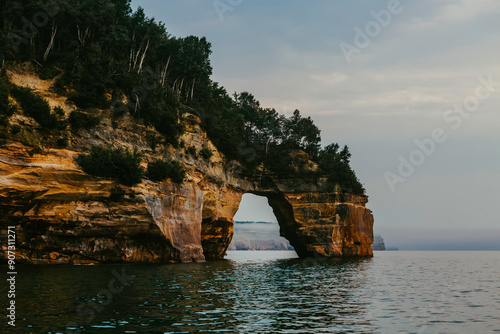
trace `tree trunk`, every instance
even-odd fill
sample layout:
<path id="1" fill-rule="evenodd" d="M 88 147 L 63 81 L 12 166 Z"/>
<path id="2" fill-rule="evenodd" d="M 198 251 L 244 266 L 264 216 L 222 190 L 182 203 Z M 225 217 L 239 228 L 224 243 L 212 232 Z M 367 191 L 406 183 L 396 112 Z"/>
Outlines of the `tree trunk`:
<path id="1" fill-rule="evenodd" d="M 165 84 L 167 72 L 169 66 L 169 62 L 170 62 L 171 57 L 170 55 L 167 61 L 167 63 L 164 68 L 161 75 L 162 77 L 160 82 L 161 86 L 164 86 Z"/>
<path id="2" fill-rule="evenodd" d="M 178 89 L 179 95 L 181 94 L 184 80 L 184 77 L 181 81 L 181 82 Z"/>
<path id="3" fill-rule="evenodd" d="M 90 33 L 90 27 L 87 27 L 84 33 L 83 34 L 81 33 L 79 25 L 77 25 L 77 32 L 78 38 L 80 42 L 81 46 L 84 46 L 86 42 L 86 40 Z"/>
<path id="4" fill-rule="evenodd" d="M 135 29 L 133 34 L 129 58 L 129 72 L 130 72 L 132 68 L 132 64 L 134 51 L 135 33 Z"/>
<path id="5" fill-rule="evenodd" d="M 149 47 L 149 40 L 148 38 L 147 44 L 145 48 L 144 52 L 141 58 L 140 65 L 139 63 L 139 68 L 138 72 L 140 72 L 142 70 L 143 62 L 145 58 L 147 51 Z"/>
<path id="6" fill-rule="evenodd" d="M 138 109 L 140 109 L 140 105 L 139 98 L 137 94 L 135 94 L 136 100 L 135 108 L 134 111 L 134 115 L 138 115 L 137 114 Z"/>
<path id="7" fill-rule="evenodd" d="M 54 43 L 54 39 L 57 32 L 57 25 L 54 29 L 54 25 L 53 23 L 52 30 L 52 34 L 51 39 L 48 45 L 44 55 L 43 59 L 45 62 L 50 52 L 53 47 Z"/>
<path id="8" fill-rule="evenodd" d="M 191 101 L 193 98 L 194 90 L 195 82 L 195 78 L 193 78 L 193 81 L 191 91 Z"/>

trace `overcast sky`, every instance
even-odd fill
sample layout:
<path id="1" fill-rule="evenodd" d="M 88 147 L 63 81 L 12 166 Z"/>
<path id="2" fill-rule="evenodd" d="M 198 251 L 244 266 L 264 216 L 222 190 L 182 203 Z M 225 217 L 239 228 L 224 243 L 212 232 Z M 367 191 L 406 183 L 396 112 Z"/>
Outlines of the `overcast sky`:
<path id="1" fill-rule="evenodd" d="M 133 0 L 133 7 L 142 6 L 148 15 L 164 23 L 171 34 L 180 38 L 188 35 L 205 36 L 212 44 L 213 79 L 221 83 L 229 93 L 247 91 L 252 92 L 264 107 L 272 107 L 288 115 L 296 109 L 313 118 L 322 131 L 323 144 L 334 142 L 349 146 L 352 153 L 352 165 L 365 187 L 370 198 L 368 205 L 375 217 L 375 231 L 382 233 L 389 244 L 399 246 L 404 238 L 412 238 L 408 231 L 418 230 L 427 235 L 449 237 L 450 229 L 491 236 L 493 231 L 499 231 L 500 169 L 500 1 L 496 0 L 373 0 L 369 1 L 295 0 L 183 0 L 171 1 Z M 246 197 L 236 218 L 242 220 L 273 220 L 272 211 L 260 209 L 267 203 Z M 427 144 L 423 149 L 415 144 L 416 139 Z M 407 161 L 407 166 L 399 169 L 402 159 Z"/>

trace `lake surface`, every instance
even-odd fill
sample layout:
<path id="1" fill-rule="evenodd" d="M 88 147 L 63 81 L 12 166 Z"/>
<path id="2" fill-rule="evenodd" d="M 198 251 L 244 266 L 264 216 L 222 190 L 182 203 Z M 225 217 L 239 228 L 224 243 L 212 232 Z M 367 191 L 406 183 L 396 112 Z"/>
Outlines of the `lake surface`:
<path id="1" fill-rule="evenodd" d="M 41 266 L 18 266 L 16 303 L 17 318 L 15 330 L 6 326 L 4 315 L 0 333 L 252 333 L 500 333 L 500 252 L 376 252 L 373 259 L 345 261 L 307 259 L 297 260 L 293 251 L 234 251 L 228 253 L 227 260 L 194 264 L 157 265 Z M 2 310 L 6 310 L 6 284 L 1 284 Z"/>

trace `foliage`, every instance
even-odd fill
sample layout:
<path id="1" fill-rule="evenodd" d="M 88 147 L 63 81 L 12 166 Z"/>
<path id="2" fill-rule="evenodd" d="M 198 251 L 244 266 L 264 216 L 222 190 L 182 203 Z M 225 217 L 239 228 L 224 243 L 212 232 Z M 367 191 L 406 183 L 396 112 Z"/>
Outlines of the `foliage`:
<path id="1" fill-rule="evenodd" d="M 318 175 L 327 175 L 330 183 L 340 184 L 343 189 L 363 193 L 363 188 L 340 150 L 331 145 L 320 150 L 320 131 L 310 117 L 304 117 L 297 109 L 289 118 L 279 114 L 275 109 L 262 107 L 252 94 L 244 92 L 230 96 L 224 87 L 211 80 L 212 68 L 210 61 L 211 45 L 204 37 L 189 36 L 181 38 L 170 36 L 164 24 L 146 16 L 142 8 L 132 11 L 130 0 L 91 0 L 81 1 L 59 0 L 47 3 L 37 0 L 8 0 L 0 3 L 0 60 L 29 61 L 37 66 L 43 78 L 56 78 L 55 88 L 66 95 L 80 108 L 113 108 L 116 118 L 128 113 L 163 134 L 165 142 L 176 146 L 184 128 L 181 120 L 185 109 L 201 117 L 201 125 L 218 150 L 228 158 L 240 161 L 250 173 L 259 170 L 273 176 L 287 177 L 304 172 L 308 158 L 320 164 Z M 65 126 L 42 99 L 30 96 L 25 89 L 14 88 L 11 94 L 19 101 L 26 113 L 48 128 L 61 128 Z M 97 119 L 83 113 L 72 113 L 69 118 L 72 128 L 87 128 L 96 125 Z M 38 25 L 34 33 L 27 36 L 26 24 L 40 11 L 47 13 L 48 21 Z M 7 110 L 9 93 L 1 87 L 6 85 L 0 80 L 0 114 Z M 200 156 L 208 160 L 210 152 L 201 150 Z M 196 156 L 189 148 L 187 153 Z"/>
<path id="2" fill-rule="evenodd" d="M 183 167 L 176 161 L 159 160 L 148 165 L 146 176 L 150 179 L 154 181 L 163 181 L 167 179 L 171 179 L 174 183 L 182 183 L 185 178 L 185 171 Z"/>
<path id="3" fill-rule="evenodd" d="M 80 156 L 80 165 L 85 172 L 92 175 L 108 178 L 117 178 L 125 185 L 131 186 L 140 182 L 143 174 L 143 170 L 140 166 L 142 155 L 135 149 L 132 153 L 128 150 L 124 151 L 120 150 L 113 150 L 105 148 L 101 146 L 92 147 L 90 154 Z"/>
<path id="4" fill-rule="evenodd" d="M 230 158 L 248 163 L 250 168 L 265 161 L 271 147 L 280 147 L 281 155 L 286 155 L 296 149 L 303 149 L 312 159 L 316 156 L 319 146 L 319 131 L 310 118 L 303 118 L 297 110 L 289 120 L 272 109 L 261 108 L 259 102 L 249 93 L 235 94 L 232 99 L 224 89 L 210 79 L 212 68 L 210 63 L 211 45 L 204 37 L 188 36 L 184 38 L 176 38 L 167 33 L 164 25 L 146 16 L 142 8 L 132 11 L 129 0 L 97 0 L 79 1 L 59 0 L 57 9 L 50 18 L 50 24 L 37 27 L 37 31 L 28 44 L 22 30 L 25 24 L 21 17 L 30 18 L 42 8 L 41 3 L 35 0 L 21 2 L 11 0 L 5 15 L 7 34 L 18 37 L 5 53 L 7 59 L 15 50 L 16 60 L 35 59 L 42 67 L 45 77 L 63 73 L 58 77 L 56 87 L 69 93 L 69 97 L 79 108 L 115 106 L 117 113 L 128 112 L 154 127 L 165 136 L 166 142 L 175 145 L 184 128 L 179 121 L 183 104 L 193 107 L 202 119 L 202 125 L 218 148 Z M 128 99 L 124 106 L 118 102 L 122 92 Z"/>
<path id="5" fill-rule="evenodd" d="M 218 148 L 229 158 L 239 160 L 250 170 L 254 169 L 258 166 L 263 164 L 266 170 L 277 175 L 289 175 L 296 172 L 300 172 L 303 166 L 299 164 L 291 165 L 298 150 L 306 152 L 310 159 L 316 160 L 319 152 L 320 132 L 310 117 L 302 117 L 297 109 L 290 118 L 280 115 L 275 109 L 261 107 L 259 103 L 252 94 L 245 92 L 229 97 L 224 89 L 213 83 L 211 103 L 207 103 L 204 108 L 199 109 L 201 114 L 202 122 L 210 138 Z"/>
<path id="6" fill-rule="evenodd" d="M 9 82 L 6 76 L 2 74 L 1 76 L 0 74 L 0 117 L 5 116 L 10 116 L 14 113 L 16 109 L 14 105 L 10 103 L 9 99 L 9 95 L 10 91 Z"/>
<path id="7" fill-rule="evenodd" d="M 199 153 L 202 158 L 206 160 L 209 160 L 213 155 L 213 153 L 208 147 L 204 146 L 200 151 Z"/>
<path id="8" fill-rule="evenodd" d="M 51 109 L 47 101 L 43 98 L 33 93 L 31 89 L 12 85 L 11 90 L 11 94 L 20 104 L 26 115 L 33 117 L 41 126 L 51 129 L 63 129 L 66 127 L 66 123 L 58 118 L 56 114 L 51 112 Z"/>
<path id="9" fill-rule="evenodd" d="M 15 135 L 19 133 L 21 130 L 22 129 L 20 125 L 16 124 L 15 126 L 14 124 L 10 130 L 11 134 Z"/>
<path id="10" fill-rule="evenodd" d="M 99 70 L 99 68 L 94 68 L 90 69 L 87 69 L 79 76 L 64 78 L 75 85 L 75 90 L 68 95 L 69 100 L 75 103 L 76 106 L 80 108 L 92 108 L 90 107 L 104 108 L 108 107 L 110 104 L 106 97 L 106 84 L 102 79 L 102 74 Z M 61 85 L 63 79 L 57 83 Z"/>
<path id="11" fill-rule="evenodd" d="M 76 130 L 81 129 L 90 129 L 100 124 L 102 118 L 94 116 L 78 111 L 76 111 L 76 110 L 71 112 L 68 118 L 68 120 L 70 124 L 72 129 Z"/>
<path id="12" fill-rule="evenodd" d="M 356 176 L 350 165 L 350 161 L 351 155 L 347 146 L 345 146 L 341 151 L 338 144 L 332 144 L 325 147 L 319 154 L 319 165 L 328 178 L 328 182 L 332 187 L 339 185 L 344 192 L 349 192 L 360 195 L 364 195 L 365 189 Z"/>
<path id="13" fill-rule="evenodd" d="M 61 106 L 57 106 L 53 108 L 53 112 L 55 113 L 57 117 L 64 117 L 65 113 L 63 109 L 63 108 L 59 107 Z"/>
<path id="14" fill-rule="evenodd" d="M 63 148 L 64 148 L 68 147 L 69 141 L 67 137 L 60 137 L 57 139 L 57 143 L 58 147 Z"/>
<path id="15" fill-rule="evenodd" d="M 197 156 L 197 152 L 196 147 L 192 146 L 189 147 L 185 149 L 187 150 L 185 150 L 188 155 L 194 158 L 198 157 Z"/>
<path id="16" fill-rule="evenodd" d="M 7 128 L 9 124 L 8 118 L 4 116 L 0 115 L 0 138 L 3 139 L 8 138 L 7 134 L 6 130 L 1 128 Z"/>
<path id="17" fill-rule="evenodd" d="M 60 0 L 46 4 L 37 0 L 8 0 L 1 12 L 0 39 L 0 59 L 20 61 L 31 61 L 39 67 L 40 75 L 46 79 L 58 75 L 55 87 L 61 92 L 67 93 L 70 100 L 79 108 L 119 106 L 118 111 L 128 112 L 152 125 L 166 137 L 166 142 L 174 144 L 183 130 L 176 105 L 180 101 L 194 101 L 206 90 L 212 71 L 209 59 L 211 45 L 205 39 L 193 36 L 174 38 L 168 34 L 163 24 L 145 16 L 142 7 L 133 12 L 129 0 L 96 0 L 78 1 Z M 26 25 L 35 14 L 41 12 L 48 16 L 47 22 L 37 23 L 35 33 L 27 35 Z M 120 106 L 118 100 L 122 94 L 126 94 L 129 104 Z"/>
<path id="18" fill-rule="evenodd" d="M 142 98 L 135 97 L 140 100 L 139 106 L 135 112 L 135 116 L 144 120 L 146 124 L 150 124 L 154 126 L 156 130 L 164 135 L 166 143 L 170 143 L 177 147 L 178 138 L 184 129 L 182 123 L 180 123 L 176 112 L 177 104 L 175 100 L 171 98 L 161 89 L 154 89 L 147 95 Z"/>

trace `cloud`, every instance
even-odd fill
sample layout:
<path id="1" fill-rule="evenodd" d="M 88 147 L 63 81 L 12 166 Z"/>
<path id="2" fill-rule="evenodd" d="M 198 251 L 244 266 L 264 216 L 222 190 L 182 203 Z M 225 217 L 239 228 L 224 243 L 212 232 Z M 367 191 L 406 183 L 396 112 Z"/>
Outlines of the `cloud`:
<path id="1" fill-rule="evenodd" d="M 412 5 L 418 15 L 411 17 L 410 21 L 408 25 L 412 30 L 422 30 L 431 33 L 437 29 L 457 28 L 456 25 L 461 25 L 468 24 L 474 21 L 478 21 L 490 16 L 500 13 L 500 2 L 493 0 L 431 0 L 418 3 L 416 1 Z"/>
<path id="2" fill-rule="evenodd" d="M 224 21 L 219 20 L 210 3 L 196 2 L 199 7 L 183 2 L 159 2 L 134 0 L 134 4 L 143 4 L 147 13 L 164 22 L 171 33 L 178 36 L 190 34 L 205 36 L 213 45 L 212 63 L 214 68 L 214 78 L 229 91 L 251 91 L 262 105 L 289 114 L 296 109 L 313 118 L 321 130 L 324 143 L 337 142 L 351 146 L 353 167 L 367 186 L 370 197 L 369 207 L 374 209 L 376 226 L 410 226 L 422 224 L 438 227 L 466 226 L 472 222 L 477 226 L 490 227 L 498 222 L 499 214 L 489 207 L 497 206 L 491 198 L 499 198 L 499 176 L 483 166 L 500 169 L 498 162 L 500 89 L 496 92 L 455 131 L 443 119 L 443 113 L 473 94 L 479 77 L 491 74 L 500 83 L 500 65 L 498 61 L 500 50 L 500 0 L 419 0 L 405 6 L 404 10 L 348 65 L 338 46 L 341 41 L 352 42 L 355 26 L 363 27 L 372 18 L 370 11 L 386 8 L 387 0 L 369 1 L 246 1 L 227 14 Z M 443 127 L 451 138 L 396 195 L 389 193 L 383 175 L 386 170 L 397 167 L 398 156 L 407 154 L 414 149 L 414 139 L 427 137 L 437 127 Z M 260 210 L 262 203 L 254 202 L 247 211 L 248 215 Z"/>
<path id="3" fill-rule="evenodd" d="M 462 24 L 465 22 L 479 18 L 485 14 L 491 14 L 500 13 L 500 2 L 495 0 L 461 0 L 445 5 L 437 17 L 436 20 L 447 23 Z"/>

